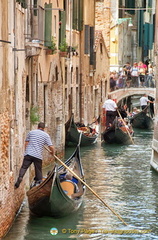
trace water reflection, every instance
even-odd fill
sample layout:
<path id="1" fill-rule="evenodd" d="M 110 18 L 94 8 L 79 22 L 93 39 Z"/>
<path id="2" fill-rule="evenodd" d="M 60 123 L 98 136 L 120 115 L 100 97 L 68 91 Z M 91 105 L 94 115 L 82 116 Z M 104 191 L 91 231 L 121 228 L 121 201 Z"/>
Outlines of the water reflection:
<path id="1" fill-rule="evenodd" d="M 108 209 L 87 189 L 83 204 L 77 213 L 71 215 L 65 218 L 57 219 L 46 217 L 41 218 L 29 217 L 29 212 L 26 204 L 10 232 L 5 239 L 27 240 L 40 239 L 71 239 L 75 240 L 84 239 L 94 239 L 119 240 L 128 239 L 133 240 L 138 239 L 145 240 L 158 239 L 158 225 L 157 221 L 158 211 L 158 174 L 150 170 L 151 145 L 153 132 L 136 130 L 134 140 L 134 145 L 124 146 L 102 144 L 99 142 L 93 146 L 81 148 L 81 155 L 87 184 L 111 207 L 115 210 L 115 212 L 120 214 L 123 219 L 129 226 L 126 226 Z M 125 230 L 134 229 L 140 229 L 151 230 L 151 232 L 144 234 L 139 234 L 136 232 L 132 234 L 120 234 L 115 231 L 123 229 Z M 50 235 L 50 229 L 55 226 L 58 230 L 58 234 L 55 236 Z M 66 150 L 66 157 L 70 156 L 74 149 L 70 148 Z M 114 233 L 106 233 L 111 230 Z"/>

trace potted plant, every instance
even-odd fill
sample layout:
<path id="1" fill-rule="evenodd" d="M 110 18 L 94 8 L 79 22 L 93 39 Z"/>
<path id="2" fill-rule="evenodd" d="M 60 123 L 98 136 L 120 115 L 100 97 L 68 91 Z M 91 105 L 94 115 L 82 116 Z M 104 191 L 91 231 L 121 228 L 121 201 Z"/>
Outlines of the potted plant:
<path id="1" fill-rule="evenodd" d="M 46 54 L 54 54 L 55 53 L 57 49 L 55 39 L 52 35 L 52 39 L 51 44 L 52 45 L 48 46 L 48 49 L 46 49 Z"/>
<path id="2" fill-rule="evenodd" d="M 61 57 L 66 57 L 67 55 L 68 43 L 67 45 L 66 38 L 64 38 L 62 42 L 61 42 L 59 46 L 60 54 Z"/>

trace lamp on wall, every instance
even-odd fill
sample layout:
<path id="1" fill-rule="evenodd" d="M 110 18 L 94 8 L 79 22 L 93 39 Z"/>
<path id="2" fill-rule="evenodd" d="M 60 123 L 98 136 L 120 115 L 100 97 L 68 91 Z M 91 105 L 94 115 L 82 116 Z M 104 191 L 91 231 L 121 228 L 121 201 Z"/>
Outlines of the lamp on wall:
<path id="1" fill-rule="evenodd" d="M 117 21 L 118 24 L 120 24 L 129 20 L 128 26 L 131 27 L 133 26 L 132 19 L 133 18 L 119 18 Z"/>

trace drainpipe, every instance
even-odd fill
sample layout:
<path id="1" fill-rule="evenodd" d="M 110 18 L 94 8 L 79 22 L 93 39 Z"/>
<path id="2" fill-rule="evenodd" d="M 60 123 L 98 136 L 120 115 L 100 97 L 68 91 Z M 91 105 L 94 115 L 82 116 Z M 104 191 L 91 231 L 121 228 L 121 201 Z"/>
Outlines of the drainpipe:
<path id="1" fill-rule="evenodd" d="M 17 80 L 16 65 L 16 51 L 14 51 L 14 99 L 15 97 L 14 105 L 15 103 L 14 107 L 15 115 L 15 120 L 17 119 L 17 115 L 16 102 L 17 96 L 16 92 L 17 84 Z M 16 49 L 16 0 L 14 0 L 14 49 Z"/>
<path id="2" fill-rule="evenodd" d="M 79 110 L 80 112 L 79 111 L 80 122 L 82 122 L 82 116 L 83 118 L 82 109 L 82 58 L 81 60 L 82 55 L 81 46 L 82 46 L 81 42 L 82 38 L 81 36 L 81 32 L 80 30 L 79 42 L 80 40 L 79 45 L 80 43 L 79 50 L 80 48 L 79 56 L 80 58 L 79 63 L 80 75 L 79 90 Z"/>

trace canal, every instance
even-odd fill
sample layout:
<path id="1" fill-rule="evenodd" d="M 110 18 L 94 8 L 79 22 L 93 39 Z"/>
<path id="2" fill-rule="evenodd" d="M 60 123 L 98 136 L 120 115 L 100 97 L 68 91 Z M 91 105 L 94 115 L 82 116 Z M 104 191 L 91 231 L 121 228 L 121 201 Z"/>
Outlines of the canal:
<path id="1" fill-rule="evenodd" d="M 100 200 L 87 189 L 83 204 L 77 213 L 61 219 L 55 219 L 48 217 L 37 218 L 30 216 L 28 206 L 26 200 L 20 213 L 16 219 L 13 226 L 10 231 L 4 239 L 7 240 L 32 240 L 71 239 L 75 240 L 82 239 L 84 240 L 89 239 L 100 240 L 104 239 L 109 240 L 135 240 L 139 239 L 144 240 L 158 239 L 158 174 L 150 169 L 151 148 L 153 131 L 135 130 L 134 145 L 125 146 L 111 145 L 107 145 L 99 140 L 95 145 L 81 148 L 81 157 L 83 164 L 86 181 L 89 186 L 102 198 L 105 203 L 113 209 L 116 213 L 120 215 L 127 224 L 126 226 L 108 209 L 100 202 Z M 59 232 L 55 235 L 50 235 L 50 228 L 56 228 Z M 66 149 L 66 158 L 73 152 L 73 148 Z M 139 234 L 137 230 L 142 230 Z"/>

